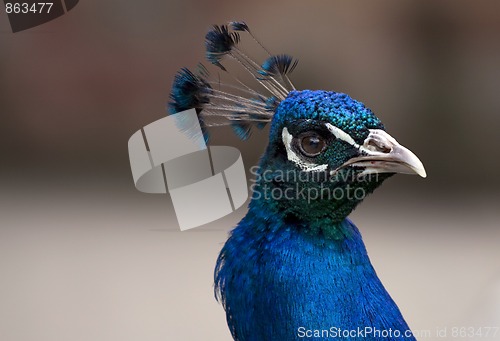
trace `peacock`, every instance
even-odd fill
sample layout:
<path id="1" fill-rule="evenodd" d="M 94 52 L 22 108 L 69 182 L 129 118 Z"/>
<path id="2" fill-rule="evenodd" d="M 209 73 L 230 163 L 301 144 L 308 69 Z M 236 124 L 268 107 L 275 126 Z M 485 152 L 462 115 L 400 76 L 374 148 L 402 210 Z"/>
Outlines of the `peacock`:
<path id="1" fill-rule="evenodd" d="M 241 139 L 246 140 L 254 130 L 269 125 L 269 142 L 255 172 L 255 180 L 247 214 L 231 232 L 217 259 L 214 275 L 216 299 L 222 303 L 232 337 L 239 341 L 281 341 L 310 339 L 321 340 L 415 340 L 398 307 L 385 289 L 372 266 L 360 233 L 348 216 L 362 200 L 395 173 L 415 174 L 426 177 L 424 166 L 417 156 L 386 132 L 383 124 L 368 107 L 344 93 L 319 90 L 297 90 L 289 77 L 299 61 L 286 54 L 272 54 L 261 43 L 245 22 L 238 21 L 212 27 L 205 36 L 206 60 L 220 70 L 214 76 L 201 63 L 195 72 L 183 67 L 175 76 L 168 106 L 170 115 L 192 108 L 196 109 L 204 137 L 208 141 L 211 127 L 230 125 Z M 244 36 L 262 52 L 265 61 L 259 63 L 242 49 L 241 40 Z"/>

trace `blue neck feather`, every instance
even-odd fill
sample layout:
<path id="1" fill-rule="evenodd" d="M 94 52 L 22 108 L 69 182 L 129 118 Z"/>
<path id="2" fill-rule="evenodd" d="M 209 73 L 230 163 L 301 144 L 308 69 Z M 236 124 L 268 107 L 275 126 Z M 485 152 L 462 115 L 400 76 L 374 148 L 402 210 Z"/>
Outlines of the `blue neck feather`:
<path id="1" fill-rule="evenodd" d="M 393 330 L 393 338 L 385 334 L 366 334 L 362 337 L 340 338 L 347 340 L 416 340 L 403 334 L 409 329 L 398 308 L 384 288 L 371 264 L 359 231 L 353 223 L 347 219 L 330 228 L 342 230 L 345 238 L 338 240 L 321 238 L 284 222 L 279 216 L 268 211 L 265 202 L 253 200 L 247 215 L 232 232 L 219 257 L 216 270 L 216 289 L 226 309 L 228 322 L 234 338 L 241 341 L 258 340 L 304 340 L 305 333 L 323 333 L 314 340 L 328 340 L 341 330 L 355 330 L 369 328 L 380 333 Z"/>

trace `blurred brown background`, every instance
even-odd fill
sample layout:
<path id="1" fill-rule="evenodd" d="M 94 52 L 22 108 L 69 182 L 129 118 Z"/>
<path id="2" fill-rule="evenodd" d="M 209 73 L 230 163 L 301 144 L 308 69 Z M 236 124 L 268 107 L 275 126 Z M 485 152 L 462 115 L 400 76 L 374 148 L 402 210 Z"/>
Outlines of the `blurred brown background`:
<path id="1" fill-rule="evenodd" d="M 127 152 L 127 139 L 143 126 L 164 116 L 173 75 L 182 66 L 194 67 L 204 56 L 204 35 L 211 24 L 243 19 L 267 47 L 276 53 L 289 53 L 300 60 L 291 78 L 299 89 L 324 89 L 345 92 L 369 106 L 381 118 L 389 132 L 421 158 L 430 176 L 425 180 L 403 175 L 391 179 L 352 215 L 363 232 L 376 269 L 413 328 L 423 330 L 457 326 L 500 326 L 499 178 L 500 78 L 500 3 L 496 1 L 431 0 L 333 1 L 102 1 L 82 0 L 71 12 L 47 24 L 13 35 L 4 12 L 0 13 L 0 283 L 0 339 L 5 340 L 229 340 L 221 307 L 212 299 L 212 268 L 227 231 L 245 212 L 244 208 L 227 218 L 191 232 L 180 233 L 168 197 L 137 193 L 132 183 Z M 256 163 L 266 143 L 267 131 L 256 132 L 248 142 L 239 141 L 223 128 L 213 132 L 213 144 L 235 145 L 242 151 L 247 168 Z M 443 339 L 432 334 L 428 340 Z"/>

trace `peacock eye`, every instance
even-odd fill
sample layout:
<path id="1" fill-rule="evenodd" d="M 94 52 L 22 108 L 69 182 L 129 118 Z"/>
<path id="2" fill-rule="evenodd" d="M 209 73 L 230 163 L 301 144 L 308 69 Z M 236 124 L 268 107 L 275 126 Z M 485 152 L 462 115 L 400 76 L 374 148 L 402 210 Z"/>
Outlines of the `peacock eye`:
<path id="1" fill-rule="evenodd" d="M 301 152 L 306 156 L 310 157 L 314 157 L 320 154 L 324 150 L 326 146 L 326 142 L 324 138 L 320 135 L 316 133 L 309 133 L 301 137 L 299 141 L 299 147 Z"/>

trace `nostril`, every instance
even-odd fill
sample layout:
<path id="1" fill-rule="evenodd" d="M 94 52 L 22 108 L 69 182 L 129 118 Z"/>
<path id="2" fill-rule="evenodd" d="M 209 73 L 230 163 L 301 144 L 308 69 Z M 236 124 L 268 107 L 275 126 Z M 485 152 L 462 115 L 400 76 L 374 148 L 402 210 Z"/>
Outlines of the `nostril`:
<path id="1" fill-rule="evenodd" d="M 385 145 L 381 145 L 383 146 L 380 146 L 380 151 L 384 153 L 390 153 L 392 150 L 393 149 Z"/>
<path id="2" fill-rule="evenodd" d="M 370 150 L 379 152 L 384 153 L 390 153 L 392 149 L 393 148 L 391 148 L 381 141 L 378 141 L 374 139 L 370 139 L 368 142 L 368 147 Z"/>

